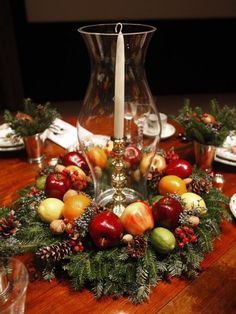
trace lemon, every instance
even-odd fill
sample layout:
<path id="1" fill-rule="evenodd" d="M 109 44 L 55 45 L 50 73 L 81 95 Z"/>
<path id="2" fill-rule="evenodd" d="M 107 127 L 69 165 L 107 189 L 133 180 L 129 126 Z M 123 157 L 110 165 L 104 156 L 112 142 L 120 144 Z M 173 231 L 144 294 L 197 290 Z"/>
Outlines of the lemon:
<path id="1" fill-rule="evenodd" d="M 42 221 L 43 221 L 47 223 L 51 223 L 53 220 L 60 219 L 62 216 L 64 204 L 63 201 L 60 200 L 56 198 L 47 198 L 40 202 L 37 212 Z"/>

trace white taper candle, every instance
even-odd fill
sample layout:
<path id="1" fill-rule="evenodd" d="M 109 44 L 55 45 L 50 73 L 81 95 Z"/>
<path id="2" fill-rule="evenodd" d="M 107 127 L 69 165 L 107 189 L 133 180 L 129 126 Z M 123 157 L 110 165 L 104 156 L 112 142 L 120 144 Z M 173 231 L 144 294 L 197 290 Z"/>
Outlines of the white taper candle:
<path id="1" fill-rule="evenodd" d="M 116 55 L 115 70 L 115 93 L 114 100 L 115 104 L 114 117 L 114 137 L 117 138 L 123 138 L 124 134 L 124 100 L 125 94 L 124 96 L 125 90 L 125 58 L 124 41 L 124 37 L 122 33 L 122 25 L 123 24 L 119 23 L 116 26 L 116 31 L 118 26 L 120 26 L 120 30 L 118 35 L 117 38 Z"/>

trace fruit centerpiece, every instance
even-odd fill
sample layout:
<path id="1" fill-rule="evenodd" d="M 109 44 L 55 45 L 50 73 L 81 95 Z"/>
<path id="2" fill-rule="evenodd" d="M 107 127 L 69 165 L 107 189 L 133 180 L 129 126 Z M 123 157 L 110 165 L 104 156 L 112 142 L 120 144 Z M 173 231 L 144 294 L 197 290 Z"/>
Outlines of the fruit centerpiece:
<path id="1" fill-rule="evenodd" d="M 69 152 L 59 158 L 55 165 L 48 164 L 39 172 L 34 184 L 21 191 L 18 200 L 9 208 L 0 208 L 0 251 L 3 256 L 16 255 L 30 252 L 34 253 L 36 270 L 44 279 L 51 280 L 60 272 L 64 271 L 76 290 L 81 290 L 86 287 L 92 290 L 97 298 L 107 295 L 114 297 L 127 296 L 134 303 L 141 303 L 147 299 L 152 287 L 157 285 L 159 281 L 172 276 L 184 276 L 191 278 L 197 276 L 204 254 L 212 250 L 214 238 L 220 235 L 220 225 L 223 218 L 231 219 L 227 207 L 229 199 L 213 187 L 212 178 L 204 172 L 194 167 L 186 160 L 180 159 L 173 149 L 167 152 L 160 151 L 152 155 L 152 163 L 147 174 L 148 199 L 136 199 L 128 204 L 120 216 L 116 215 L 109 206 L 105 207 L 95 203 L 93 182 L 87 162 L 96 163 L 96 176 L 103 176 L 111 169 L 112 154 L 106 145 L 93 151 L 87 151 L 87 157 L 76 151 Z M 141 173 L 147 173 L 147 161 L 150 157 L 148 152 L 142 152 L 132 144 L 125 148 L 126 173 L 138 183 Z"/>

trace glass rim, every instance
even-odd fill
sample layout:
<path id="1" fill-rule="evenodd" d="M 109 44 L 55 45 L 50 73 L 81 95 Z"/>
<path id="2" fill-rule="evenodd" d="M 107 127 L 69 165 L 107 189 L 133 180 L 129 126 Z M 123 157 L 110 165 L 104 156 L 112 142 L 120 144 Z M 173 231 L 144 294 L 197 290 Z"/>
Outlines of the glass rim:
<path id="1" fill-rule="evenodd" d="M 104 23 L 94 24 L 83 26 L 77 29 L 81 34 L 94 35 L 101 35 L 112 36 L 116 36 L 120 33 L 119 32 L 115 32 L 115 29 L 117 25 L 122 24 L 122 26 L 135 26 L 140 27 L 147 28 L 146 32 L 145 30 L 132 32 L 122 32 L 122 35 L 126 36 L 130 35 L 134 35 L 143 34 L 152 33 L 156 31 L 156 27 L 150 25 L 138 23 L 123 23 L 117 22 L 119 23 Z M 114 26 L 114 32 L 108 33 L 103 32 L 105 31 L 98 32 L 100 31 L 89 31 L 90 28 L 98 27 L 102 27 L 104 26 Z"/>

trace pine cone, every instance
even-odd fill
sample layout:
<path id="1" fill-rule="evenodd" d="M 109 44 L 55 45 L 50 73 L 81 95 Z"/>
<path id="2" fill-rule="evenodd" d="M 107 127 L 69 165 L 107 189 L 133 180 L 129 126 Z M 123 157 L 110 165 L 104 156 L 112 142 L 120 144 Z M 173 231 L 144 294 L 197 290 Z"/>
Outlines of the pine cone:
<path id="1" fill-rule="evenodd" d="M 71 247 L 70 241 L 64 241 L 62 242 L 57 244 L 53 244 L 53 245 L 40 248 L 36 253 L 36 255 L 40 257 L 42 260 L 46 260 L 50 259 L 54 262 L 59 261 L 63 259 L 69 254 L 70 254 L 72 250 L 72 245 Z"/>
<path id="2" fill-rule="evenodd" d="M 135 236 L 131 242 L 128 242 L 128 253 L 131 257 L 136 258 L 142 258 L 145 254 L 147 247 L 147 240 L 142 236 Z"/>
<path id="3" fill-rule="evenodd" d="M 5 216 L 0 219 L 0 235 L 5 238 L 10 237 L 10 236 L 15 234 L 17 230 L 17 228 L 20 224 L 18 220 L 16 219 L 15 215 L 15 211 L 13 210 L 11 210 L 8 215 Z"/>
<path id="4" fill-rule="evenodd" d="M 159 182 L 163 176 L 164 175 L 156 170 L 152 170 L 148 173 L 147 180 L 147 186 L 149 190 L 150 188 L 150 192 L 151 190 L 155 195 L 157 192 L 157 187 L 159 183 Z"/>
<path id="5" fill-rule="evenodd" d="M 188 191 L 200 195 L 209 193 L 209 192 L 212 187 L 212 183 L 210 179 L 198 177 L 197 176 L 192 178 L 194 179 L 189 183 L 188 187 Z"/>

